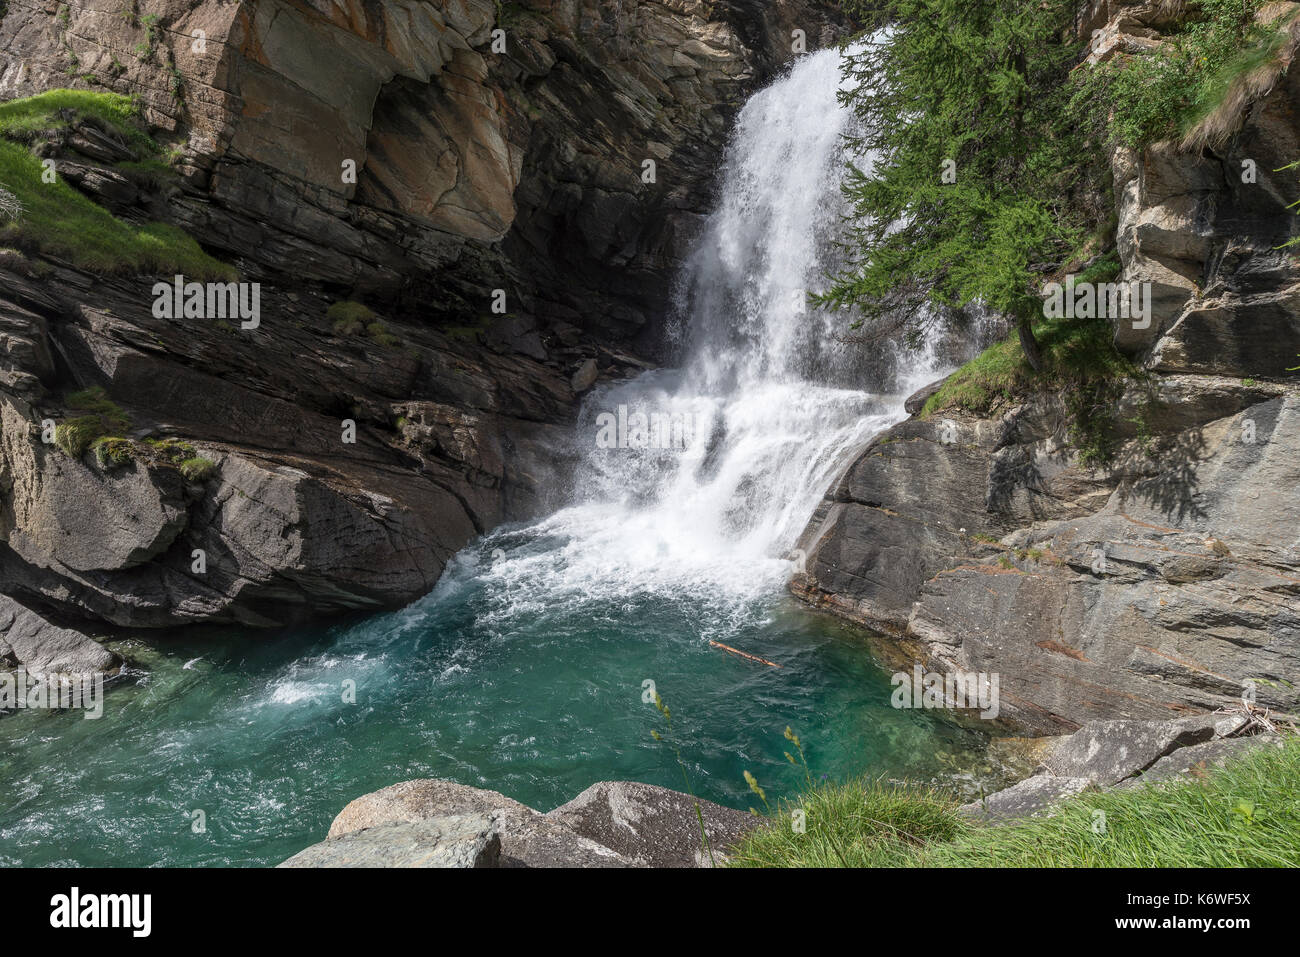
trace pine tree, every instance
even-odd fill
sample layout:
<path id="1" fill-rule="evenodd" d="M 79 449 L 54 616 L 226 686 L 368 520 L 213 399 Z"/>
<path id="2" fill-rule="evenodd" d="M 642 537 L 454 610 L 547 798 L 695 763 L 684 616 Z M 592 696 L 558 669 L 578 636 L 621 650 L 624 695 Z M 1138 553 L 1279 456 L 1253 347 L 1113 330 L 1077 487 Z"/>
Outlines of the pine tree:
<path id="1" fill-rule="evenodd" d="M 857 114 L 862 132 L 853 143 L 861 155 L 874 155 L 874 165 L 851 167 L 844 187 L 853 211 L 847 242 L 850 264 L 817 301 L 829 307 L 858 306 L 866 322 L 890 315 L 911 325 L 914 334 L 933 321 L 934 307 L 960 307 L 978 303 L 1013 319 L 1029 364 L 1039 372 L 1043 361 L 1031 324 L 1043 312 L 1039 289 L 1044 273 L 1066 258 L 1083 233 L 1083 221 L 1070 199 L 1080 179 L 1077 166 L 1097 159 L 1082 156 L 1083 131 L 1071 116 L 1069 74 L 1082 52 L 1072 33 L 1076 0 L 880 0 L 851 3 L 852 12 L 872 26 L 862 42 L 849 48 L 845 61 L 847 85 L 841 99 Z"/>

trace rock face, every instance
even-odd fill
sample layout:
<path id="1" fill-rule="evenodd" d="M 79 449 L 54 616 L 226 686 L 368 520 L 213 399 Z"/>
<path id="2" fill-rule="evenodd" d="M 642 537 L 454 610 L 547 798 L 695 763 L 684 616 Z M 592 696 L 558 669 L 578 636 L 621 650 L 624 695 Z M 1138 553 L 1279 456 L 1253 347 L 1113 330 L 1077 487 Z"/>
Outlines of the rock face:
<path id="1" fill-rule="evenodd" d="M 180 176 L 135 177 L 117 167 L 130 150 L 92 123 L 50 133 L 42 147 L 66 181 L 122 218 L 178 224 L 261 289 L 259 326 L 154 315 L 154 277 L 91 276 L 60 261 L 0 252 L 0 592 L 88 621 L 151 628 L 210 621 L 276 627 L 314 616 L 400 605 L 430 590 L 450 556 L 479 532 L 553 507 L 571 460 L 566 435 L 578 394 L 597 380 L 645 368 L 669 311 L 670 276 L 708 202 L 730 117 L 748 93 L 791 57 L 790 30 L 804 28 L 814 49 L 843 26 L 834 5 L 806 0 L 660 3 L 451 0 L 423 3 L 158 2 L 144 16 L 111 3 L 48 7 L 10 3 L 0 23 L 0 99 L 89 84 L 137 96 L 160 141 L 175 147 Z M 75 415 L 65 396 L 98 386 L 131 420 L 132 461 L 105 463 L 60 452 L 44 433 Z M 214 465 L 210 477 L 192 481 L 147 444 L 174 440 Z M 341 302 L 365 304 L 357 323 L 326 314 Z"/>
<path id="2" fill-rule="evenodd" d="M 1300 396 L 1279 385 L 1253 385 L 1194 376 L 1156 380 L 1154 411 L 1147 432 L 1130 438 L 1111 469 L 1085 469 L 1066 442 L 1063 411 L 1050 400 L 1027 401 L 996 421 L 952 417 L 907 421 L 878 437 L 830 492 L 806 534 L 807 572 L 793 580 L 796 595 L 893 636 L 893 654 L 941 672 L 998 673 L 1001 680 L 1001 721 L 1039 734 L 1068 732 L 1097 717 L 1159 718 L 1220 707 L 1256 690 L 1260 702 L 1286 711 L 1296 707 L 1295 677 L 1300 671 L 1300 558 L 1295 537 L 1300 469 L 1294 433 Z M 1120 401 L 1133 409 L 1150 396 L 1142 384 Z"/>
<path id="3" fill-rule="evenodd" d="M 747 92 L 791 58 L 791 29 L 804 29 L 812 49 L 834 40 L 844 23 L 834 4 L 810 0 L 640 3 L 630 0 L 374 2 L 302 3 L 262 0 L 243 5 L 163 0 L 149 6 L 152 25 L 106 1 L 55 10 L 11 4 L 0 34 L 0 96 L 8 98 L 88 81 L 141 97 L 151 122 L 180 139 L 194 192 L 174 200 L 171 214 L 212 247 L 241 257 L 241 267 L 313 280 L 402 301 L 425 316 L 484 316 L 492 289 L 506 289 L 519 335 L 550 336 L 557 324 L 601 330 L 627 340 L 661 316 L 673 270 L 694 218 L 705 210 L 715 162 L 731 116 Z M 646 161 L 655 162 L 653 180 L 646 182 Z"/>
<path id="4" fill-rule="evenodd" d="M 698 802 L 714 854 L 712 859 L 703 852 L 693 798 L 664 788 L 627 782 L 602 782 L 546 815 L 498 793 L 439 780 L 424 779 L 399 783 L 352 801 L 335 819 L 325 841 L 301 852 L 280 866 L 345 867 L 351 866 L 650 867 L 707 866 L 725 860 L 726 849 L 759 823 L 753 816 L 705 801 Z"/>
<path id="5" fill-rule="evenodd" d="M 1096 718 L 1156 719 L 1212 709 L 1257 692 L 1260 704 L 1294 710 L 1300 673 L 1300 457 L 1296 434 L 1300 397 L 1292 367 L 1300 363 L 1300 267 L 1282 245 L 1300 228 L 1289 206 L 1300 194 L 1293 172 L 1274 172 L 1297 155 L 1300 78 L 1290 74 L 1246 113 L 1229 149 L 1183 151 L 1171 143 L 1114 158 L 1122 280 L 1151 284 L 1150 322 L 1114 319 L 1115 342 L 1148 372 L 1105 405 L 1121 446 L 1109 467 L 1095 468 L 1080 460 L 1060 399 L 1037 396 L 1006 404 L 988 419 L 948 412 L 922 419 L 923 393 L 908 402 L 914 417 L 877 437 L 829 491 L 803 538 L 808 573 L 796 577 L 792 590 L 808 601 L 892 636 L 886 650 L 901 663 L 921 662 L 937 671 L 1000 674 L 1003 722 L 1041 735 L 1071 731 Z M 1102 0 L 1088 7 L 1079 26 L 1097 54 L 1119 35 L 1156 42 L 1178 5 Z"/>
<path id="6" fill-rule="evenodd" d="M 1056 742 L 1032 777 L 960 809 L 967 816 L 994 824 L 1050 812 L 1053 805 L 1083 791 L 1166 783 L 1262 747 L 1280 745 L 1281 739 L 1275 734 L 1249 734 L 1253 724 L 1242 709 L 1237 713 L 1164 721 L 1095 721 Z"/>

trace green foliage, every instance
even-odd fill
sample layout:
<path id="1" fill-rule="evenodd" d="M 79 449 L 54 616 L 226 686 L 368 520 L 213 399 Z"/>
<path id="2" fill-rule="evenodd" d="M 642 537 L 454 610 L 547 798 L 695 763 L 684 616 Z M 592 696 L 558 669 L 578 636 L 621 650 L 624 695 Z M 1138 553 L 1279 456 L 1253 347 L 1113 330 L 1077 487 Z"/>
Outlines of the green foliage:
<path id="1" fill-rule="evenodd" d="M 22 219 L 0 226 L 0 242 L 36 250 L 65 259 L 91 272 L 181 274 L 197 279 L 236 279 L 236 270 L 206 254 L 193 239 L 177 227 L 161 223 L 127 224 L 61 180 L 44 183 L 42 162 L 21 144 L 45 131 L 63 129 L 83 119 L 117 132 L 144 161 L 158 156 L 162 149 L 138 126 L 136 102 L 114 94 L 72 90 L 54 90 L 35 96 L 0 104 L 0 182 L 23 205 Z"/>
<path id="2" fill-rule="evenodd" d="M 894 23 L 888 39 L 868 39 L 861 51 L 847 56 L 846 74 L 853 84 L 842 96 L 866 130 L 853 145 L 877 155 L 873 170 L 851 167 L 844 187 L 854 213 L 847 243 L 851 264 L 816 301 L 831 307 L 858 307 L 868 320 L 903 315 L 914 331 L 931 323 L 935 307 L 960 307 L 977 302 L 1026 326 L 1042 310 L 1038 292 L 1042 263 L 1060 262 L 1085 234 L 1085 219 L 1070 201 L 1072 189 L 1086 179 L 1081 167 L 1098 159 L 1082 149 L 1077 121 L 1068 113 L 1068 76 L 1081 47 L 1065 39 L 1078 7 L 1074 0 L 1047 0 L 1029 5 L 1015 0 L 887 0 L 848 4 L 866 23 Z"/>
<path id="3" fill-rule="evenodd" d="M 1036 374 L 1028 364 L 1018 343 L 1013 338 L 995 343 L 951 375 L 940 390 L 930 397 L 921 414 L 929 416 L 946 409 L 960 409 L 979 415 L 987 415 L 1004 403 L 1030 391 L 1050 389 L 1073 391 L 1098 382 L 1121 379 L 1136 374 L 1136 368 L 1113 348 L 1111 326 L 1103 319 L 1042 318 L 1035 323 L 1035 333 L 1042 349 L 1044 368 L 1043 375 Z"/>
<path id="4" fill-rule="evenodd" d="M 1062 803 L 1056 814 L 992 827 L 963 820 L 954 803 L 931 790 L 861 781 L 817 786 L 772 817 L 769 824 L 746 837 L 735 850 L 731 866 L 795 867 L 836 866 L 840 861 L 851 867 L 1219 867 L 1300 866 L 1300 738 L 1288 736 L 1282 748 L 1265 746 L 1224 766 L 1175 782 L 1079 795 Z M 788 810 L 805 810 L 807 833 L 792 830 Z"/>
<path id="5" fill-rule="evenodd" d="M 401 343 L 400 338 L 390 332 L 386 324 L 381 320 L 377 320 L 366 325 L 367 335 L 375 342 L 381 346 L 392 347 Z"/>
<path id="6" fill-rule="evenodd" d="M 1266 0 L 1194 0 L 1186 17 L 1164 37 L 1164 42 L 1150 53 L 1118 57 L 1089 71 L 1079 103 L 1091 102 L 1093 109 L 1111 113 L 1111 132 L 1115 141 L 1135 149 L 1168 138 L 1185 136 L 1194 126 L 1207 120 L 1229 100 L 1245 75 L 1278 60 L 1286 41 L 1282 20 L 1266 26 L 1257 22 L 1256 15 Z M 1233 123 L 1241 111 L 1231 108 Z"/>
<path id="7" fill-rule="evenodd" d="M 192 457 L 181 461 L 178 467 L 183 477 L 189 482 L 200 483 L 207 481 L 216 473 L 216 462 L 203 457 Z"/>
<path id="8" fill-rule="evenodd" d="M 96 439 L 92 444 L 91 448 L 99 467 L 104 470 L 126 465 L 133 461 L 135 457 L 134 444 L 131 440 L 122 438 L 105 438 Z"/>
<path id="9" fill-rule="evenodd" d="M 73 458 L 80 458 L 95 441 L 107 435 L 118 434 L 129 429 L 131 424 L 129 418 L 123 410 L 109 399 L 102 387 L 94 387 L 69 394 L 65 399 L 66 408 L 82 413 L 55 426 L 55 445 Z"/>
<path id="10" fill-rule="evenodd" d="M 921 414 L 927 417 L 951 408 L 986 417 L 1025 393 L 1056 393 L 1061 396 L 1069 416 L 1068 435 L 1080 455 L 1080 464 L 1087 468 L 1107 464 L 1113 456 L 1118 425 L 1113 414 L 1114 403 L 1126 383 L 1141 372 L 1114 348 L 1111 327 L 1105 319 L 1042 318 L 1033 325 L 1043 356 L 1043 371 L 1037 374 L 1029 365 L 1018 342 L 1013 338 L 996 343 L 952 374 L 924 406 Z M 1101 264 L 1101 276 L 1110 266 Z M 1109 281 L 1098 278 L 1089 281 Z"/>

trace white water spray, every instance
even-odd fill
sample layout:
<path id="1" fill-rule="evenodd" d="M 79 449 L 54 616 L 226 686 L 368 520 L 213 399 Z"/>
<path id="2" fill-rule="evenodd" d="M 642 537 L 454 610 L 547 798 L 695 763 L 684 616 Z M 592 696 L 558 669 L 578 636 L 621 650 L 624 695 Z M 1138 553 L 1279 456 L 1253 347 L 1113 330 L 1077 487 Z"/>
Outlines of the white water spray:
<path id="1" fill-rule="evenodd" d="M 826 488 L 871 436 L 902 417 L 902 398 L 935 375 L 931 355 L 904 356 L 891 395 L 881 395 L 864 371 L 864 346 L 840 343 L 846 317 L 807 306 L 806 296 L 835 264 L 833 240 L 844 207 L 840 187 L 851 113 L 838 104 L 839 53 L 832 50 L 806 56 L 786 76 L 752 98 L 742 110 L 722 174 L 719 202 L 682 273 L 679 295 L 685 363 L 680 370 L 653 372 L 591 394 L 575 433 L 584 456 L 573 505 L 529 529 L 493 536 L 486 551 L 498 549 L 496 561 L 460 571 L 482 577 L 494 594 L 490 615 L 576 611 L 590 601 L 632 602 L 647 597 L 698 602 L 709 611 L 701 631 L 724 630 L 744 618 L 755 599 L 777 591 L 794 571 L 791 551 Z M 685 426 L 695 439 L 683 450 L 637 431 L 654 417 L 667 428 Z M 600 427 L 620 418 L 627 423 L 613 449 Z"/>

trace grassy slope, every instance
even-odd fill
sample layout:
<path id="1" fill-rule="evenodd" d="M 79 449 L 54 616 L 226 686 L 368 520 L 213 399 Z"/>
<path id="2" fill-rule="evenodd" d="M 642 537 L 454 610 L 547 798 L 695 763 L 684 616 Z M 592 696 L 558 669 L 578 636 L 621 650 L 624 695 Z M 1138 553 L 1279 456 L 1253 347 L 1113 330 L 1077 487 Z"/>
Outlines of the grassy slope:
<path id="1" fill-rule="evenodd" d="M 813 788 L 798 803 L 806 814 L 806 833 L 799 834 L 791 827 L 789 806 L 738 846 L 732 866 L 783 867 L 857 866 L 862 867 L 1199 867 L 1300 866 L 1300 738 L 1289 737 L 1283 749 L 1265 747 L 1194 780 L 1080 795 L 1065 802 L 1056 815 L 992 827 L 972 823 L 958 816 L 955 804 L 930 790 L 859 781 Z M 1105 813 L 1104 833 L 1093 833 L 1097 810 Z"/>
<path id="2" fill-rule="evenodd" d="M 88 117 L 102 126 L 119 132 L 143 162 L 155 160 L 162 150 L 139 126 L 133 101 L 115 94 L 70 90 L 53 90 L 36 96 L 0 104 L 0 185 L 16 196 L 24 210 L 18 222 L 0 225 L 0 243 L 29 247 L 62 258 L 92 272 L 170 275 L 180 273 L 194 279 L 237 278 L 234 269 L 206 254 L 193 239 L 177 227 L 161 223 L 133 224 L 118 219 L 58 178 L 54 183 L 42 182 L 43 165 L 24 144 L 46 131 L 66 128 L 74 117 Z"/>

